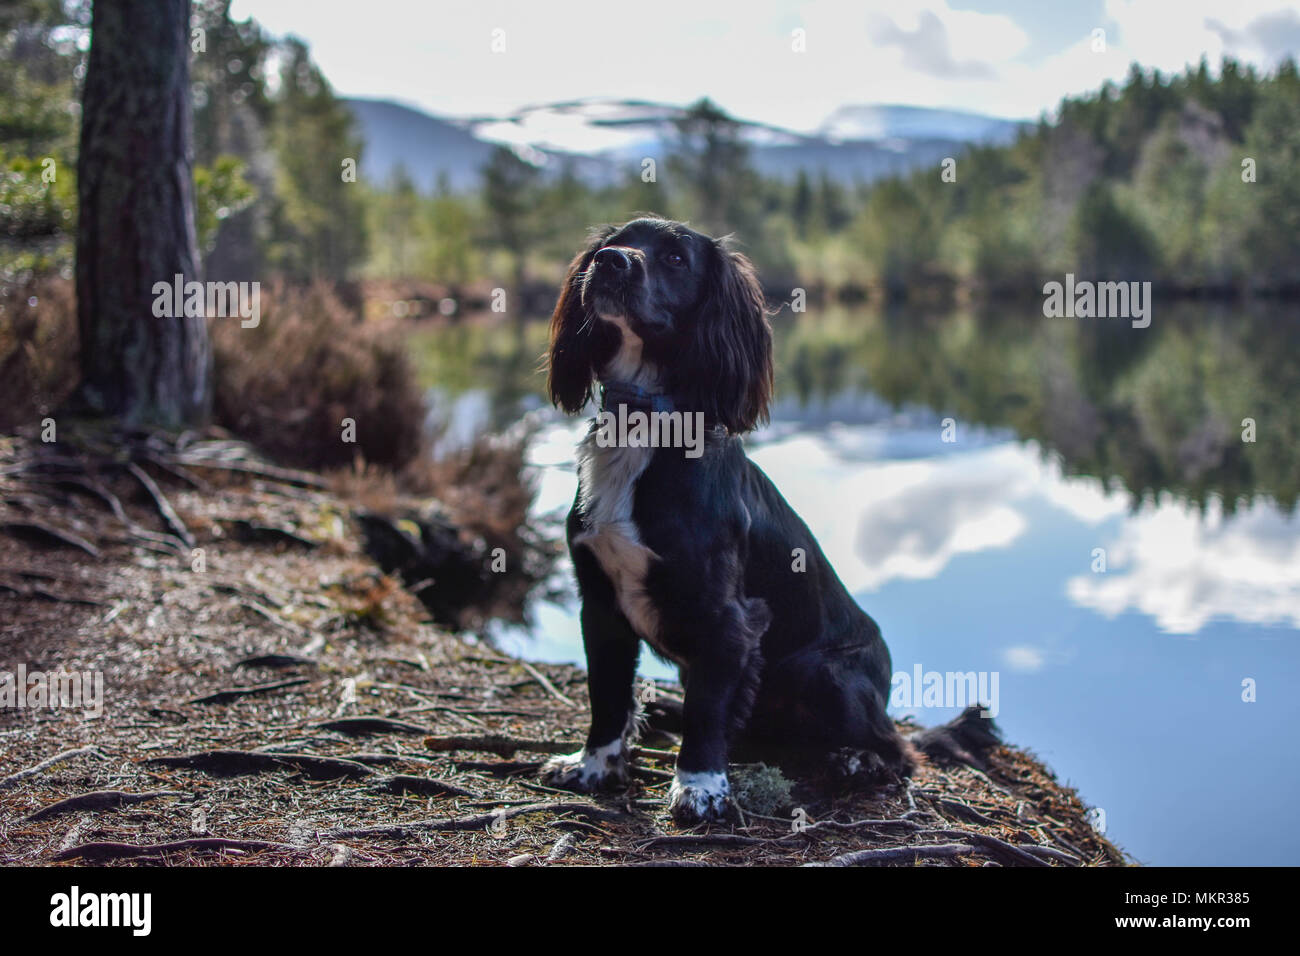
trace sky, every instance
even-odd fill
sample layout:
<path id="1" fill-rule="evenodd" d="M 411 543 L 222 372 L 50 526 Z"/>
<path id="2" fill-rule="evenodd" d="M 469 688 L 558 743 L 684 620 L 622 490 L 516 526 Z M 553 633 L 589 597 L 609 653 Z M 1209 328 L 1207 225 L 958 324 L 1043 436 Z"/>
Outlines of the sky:
<path id="1" fill-rule="evenodd" d="M 361 4 L 331 0 L 234 0 L 234 18 L 254 17 L 275 35 L 294 34 L 307 41 L 317 62 L 340 95 L 391 99 L 444 116 L 506 116 L 526 106 L 588 98 L 633 98 L 683 105 L 706 94 L 734 116 L 800 131 L 814 131 L 841 105 L 890 103 L 962 109 L 1008 118 L 1033 118 L 1053 108 L 1063 96 L 1097 89 L 1106 79 L 1121 80 L 1133 61 L 1171 73 L 1207 55 L 1213 66 L 1224 54 L 1268 68 L 1285 55 L 1300 56 L 1300 0 L 849 0 L 715 0 L 671 0 L 573 3 L 506 0 L 369 0 Z"/>

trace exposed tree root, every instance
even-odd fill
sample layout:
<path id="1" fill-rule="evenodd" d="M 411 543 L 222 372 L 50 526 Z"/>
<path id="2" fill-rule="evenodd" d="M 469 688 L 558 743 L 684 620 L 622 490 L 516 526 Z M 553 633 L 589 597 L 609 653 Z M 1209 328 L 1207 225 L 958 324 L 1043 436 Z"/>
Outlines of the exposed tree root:
<path id="1" fill-rule="evenodd" d="M 106 810 L 145 802 L 167 796 L 180 796 L 184 793 L 180 791 L 156 791 L 144 793 L 132 793 L 109 790 L 91 792 L 71 797 L 41 809 L 27 817 L 27 821 L 35 821 L 66 813 L 90 810 Z"/>
<path id="2" fill-rule="evenodd" d="M 520 738 L 493 734 L 488 735 L 468 736 L 464 735 L 430 736 L 423 742 L 428 749 L 441 752 L 461 750 L 480 751 L 497 754 L 508 759 L 521 750 L 532 752 L 553 754 L 574 752 L 580 745 L 574 742 L 554 741 Z"/>
<path id="3" fill-rule="evenodd" d="M 159 856 L 186 851 L 219 851 L 226 850 L 249 851 L 282 849 L 295 850 L 292 845 L 268 841 L 211 837 L 200 837 L 165 843 L 144 845 L 110 842 L 101 842 L 79 845 L 61 851 L 52 858 L 59 861 L 81 858 L 99 861 Z"/>

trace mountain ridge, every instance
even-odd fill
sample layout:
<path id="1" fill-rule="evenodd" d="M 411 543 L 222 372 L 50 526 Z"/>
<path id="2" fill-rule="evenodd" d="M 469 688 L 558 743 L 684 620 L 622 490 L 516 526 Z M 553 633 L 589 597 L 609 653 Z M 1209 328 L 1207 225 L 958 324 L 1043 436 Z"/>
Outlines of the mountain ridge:
<path id="1" fill-rule="evenodd" d="M 367 145 L 363 160 L 373 176 L 384 182 L 402 166 L 422 191 L 432 191 L 441 179 L 454 191 L 472 190 L 479 184 L 479 172 L 496 145 L 509 145 L 525 160 L 550 170 L 570 165 L 578 176 L 597 185 L 613 183 L 643 156 L 661 156 L 673 139 L 673 120 L 684 113 L 684 108 L 640 99 L 580 99 L 525 107 L 504 116 L 444 117 L 388 99 L 345 98 Z M 889 104 L 848 104 L 834 111 L 814 132 L 799 132 L 760 122 L 738 120 L 742 136 L 749 142 L 755 167 L 764 175 L 790 180 L 801 170 L 846 182 L 866 182 L 935 163 L 974 144 L 1002 145 L 1013 140 L 1025 123 L 964 111 Z"/>

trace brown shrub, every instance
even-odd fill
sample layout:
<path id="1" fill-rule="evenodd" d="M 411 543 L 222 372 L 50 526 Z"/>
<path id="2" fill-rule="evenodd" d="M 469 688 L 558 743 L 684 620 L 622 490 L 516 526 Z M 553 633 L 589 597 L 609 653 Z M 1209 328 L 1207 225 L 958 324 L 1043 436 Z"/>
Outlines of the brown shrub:
<path id="1" fill-rule="evenodd" d="M 71 280 L 48 275 L 5 287 L 0 292 L 0 431 L 11 432 L 21 426 L 37 425 L 41 418 L 51 413 L 72 393 L 79 381 L 78 342 L 74 287 Z"/>
<path id="2" fill-rule="evenodd" d="M 529 511 L 536 490 L 524 464 L 528 433 L 522 424 L 503 435 L 482 435 L 471 445 L 436 457 L 425 454 L 397 472 L 364 464 L 329 472 L 333 490 L 358 509 L 370 552 L 387 571 L 391 563 L 409 586 L 420 585 L 419 596 L 438 621 L 471 630 L 492 617 L 530 626 L 527 601 L 535 585 L 546 578 L 558 553 L 555 544 L 530 523 Z M 506 556 L 505 573 L 488 573 L 499 547 Z M 399 540 L 395 531 L 403 527 L 412 536 L 407 543 Z"/>
<path id="3" fill-rule="evenodd" d="M 261 320 L 257 328 L 241 328 L 238 318 L 213 318 L 210 325 L 214 355 L 214 422 L 245 439 L 276 460 L 308 468 L 351 467 L 356 460 L 396 470 L 429 454 L 424 424 L 428 409 L 397 330 L 360 322 L 357 312 L 347 309 L 326 283 L 292 288 L 277 282 L 262 287 Z M 55 276 L 44 276 L 0 289 L 0 430 L 8 432 L 55 412 L 79 384 L 77 319 L 74 282 Z M 343 442 L 344 418 L 354 419 L 356 443 Z"/>
<path id="4" fill-rule="evenodd" d="M 236 318 L 213 319 L 210 324 L 214 354 L 214 420 L 282 462 L 308 468 L 351 466 L 356 461 L 398 469 L 428 452 L 422 435 L 426 410 L 423 393 L 396 332 L 360 322 L 358 314 L 346 308 L 325 282 L 293 288 L 276 282 L 262 288 L 259 326 L 244 329 Z M 344 418 L 355 421 L 355 443 L 343 441 Z"/>

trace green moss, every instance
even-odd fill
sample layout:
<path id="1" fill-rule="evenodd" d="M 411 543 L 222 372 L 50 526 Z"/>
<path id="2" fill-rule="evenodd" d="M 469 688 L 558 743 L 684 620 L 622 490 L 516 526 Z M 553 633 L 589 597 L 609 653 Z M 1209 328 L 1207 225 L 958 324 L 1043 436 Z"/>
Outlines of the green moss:
<path id="1" fill-rule="evenodd" d="M 729 774 L 733 798 L 740 807 L 753 813 L 768 816 L 792 806 L 792 783 L 776 768 L 759 763 L 733 767 Z"/>

